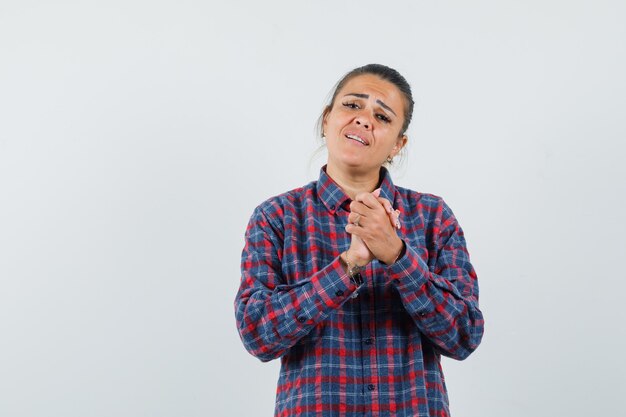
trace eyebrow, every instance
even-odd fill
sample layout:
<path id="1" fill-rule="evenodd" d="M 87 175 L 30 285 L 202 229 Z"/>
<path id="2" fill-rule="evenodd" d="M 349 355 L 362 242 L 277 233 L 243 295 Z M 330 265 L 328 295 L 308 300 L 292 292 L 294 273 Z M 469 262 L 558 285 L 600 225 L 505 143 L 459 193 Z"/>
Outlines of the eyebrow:
<path id="1" fill-rule="evenodd" d="M 360 98 L 368 99 L 369 95 L 368 94 L 358 93 L 349 93 L 343 96 L 354 96 Z M 383 102 L 377 98 L 376 102 L 382 106 L 380 107 L 382 107 L 397 116 L 395 112 L 387 105 Z"/>

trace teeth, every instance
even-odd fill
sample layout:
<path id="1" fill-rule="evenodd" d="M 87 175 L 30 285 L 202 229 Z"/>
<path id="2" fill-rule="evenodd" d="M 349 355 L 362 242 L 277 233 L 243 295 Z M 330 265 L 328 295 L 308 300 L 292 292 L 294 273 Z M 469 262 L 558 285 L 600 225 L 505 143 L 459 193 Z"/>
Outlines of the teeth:
<path id="1" fill-rule="evenodd" d="M 367 145 L 367 144 L 364 140 L 357 136 L 352 135 L 348 134 L 350 135 L 345 135 L 349 138 L 357 141 L 365 145 Z"/>

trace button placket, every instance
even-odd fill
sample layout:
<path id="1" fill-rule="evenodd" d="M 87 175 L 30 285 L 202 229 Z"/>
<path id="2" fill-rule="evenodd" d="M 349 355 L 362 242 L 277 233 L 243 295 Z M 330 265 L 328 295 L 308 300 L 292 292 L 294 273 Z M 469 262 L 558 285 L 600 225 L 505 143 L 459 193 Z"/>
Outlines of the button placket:
<path id="1" fill-rule="evenodd" d="M 368 398 L 367 401 L 378 402 L 378 390 L 379 374 L 375 340 L 376 330 L 376 324 L 378 312 L 371 307 L 376 306 L 377 293 L 376 266 L 376 262 L 372 262 L 366 268 L 363 275 L 367 277 L 363 284 L 359 303 L 361 307 L 361 344 L 363 371 L 363 394 Z"/>

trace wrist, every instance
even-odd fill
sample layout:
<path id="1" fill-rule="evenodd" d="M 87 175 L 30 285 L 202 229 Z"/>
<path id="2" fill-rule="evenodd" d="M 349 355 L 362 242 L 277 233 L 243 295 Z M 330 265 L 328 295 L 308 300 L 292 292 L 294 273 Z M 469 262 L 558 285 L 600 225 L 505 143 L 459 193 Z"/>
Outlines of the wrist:
<path id="1" fill-rule="evenodd" d="M 404 255 L 406 246 L 405 247 L 405 242 L 401 239 L 398 238 L 398 243 L 399 244 L 395 245 L 395 249 L 392 253 L 392 255 L 384 259 L 379 259 L 381 262 L 387 265 L 391 265 L 393 264 Z"/>
<path id="2" fill-rule="evenodd" d="M 360 286 L 363 282 L 361 274 L 361 270 L 365 269 L 365 265 L 362 265 L 351 262 L 351 259 L 348 254 L 348 250 L 340 254 L 339 258 L 344 267 L 345 271 L 348 275 L 350 279 L 355 285 Z"/>
<path id="3" fill-rule="evenodd" d="M 345 251 L 340 255 L 344 261 L 344 262 L 348 263 L 352 266 L 357 266 L 361 268 L 364 268 L 370 261 L 369 259 L 365 259 L 358 256 L 353 253 L 349 249 Z"/>

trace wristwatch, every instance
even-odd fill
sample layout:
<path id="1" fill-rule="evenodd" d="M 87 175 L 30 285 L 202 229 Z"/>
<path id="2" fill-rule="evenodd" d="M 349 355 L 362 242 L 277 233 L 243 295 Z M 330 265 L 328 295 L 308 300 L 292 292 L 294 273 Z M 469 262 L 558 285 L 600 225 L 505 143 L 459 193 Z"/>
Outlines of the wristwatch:
<path id="1" fill-rule="evenodd" d="M 364 266 L 360 266 L 352 263 L 348 260 L 347 253 L 345 253 L 345 259 L 340 256 L 340 258 L 347 266 L 347 271 L 351 281 L 356 285 L 359 286 L 363 284 L 363 279 L 361 273 L 365 268 Z"/>
<path id="2" fill-rule="evenodd" d="M 363 284 L 363 279 L 361 273 L 361 269 L 362 271 L 363 267 L 355 266 L 351 268 L 350 268 L 348 273 L 350 277 L 351 280 L 355 285 L 360 286 Z"/>

